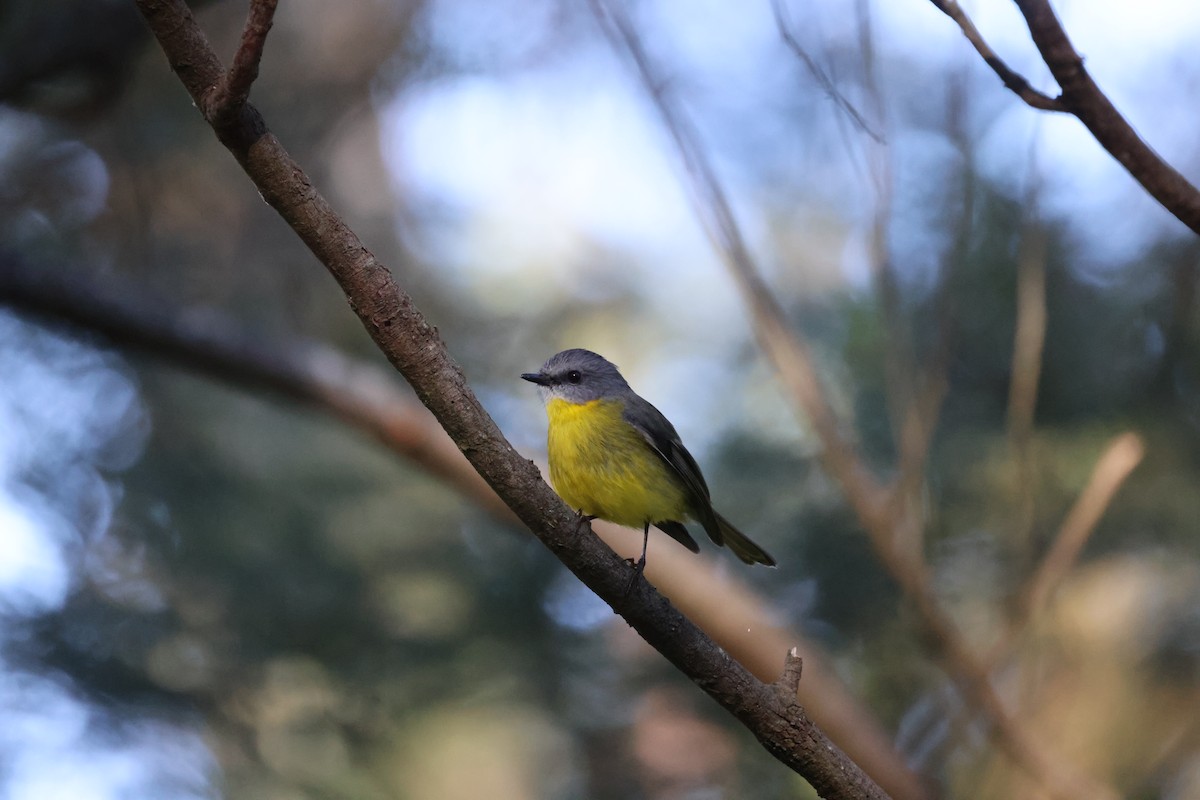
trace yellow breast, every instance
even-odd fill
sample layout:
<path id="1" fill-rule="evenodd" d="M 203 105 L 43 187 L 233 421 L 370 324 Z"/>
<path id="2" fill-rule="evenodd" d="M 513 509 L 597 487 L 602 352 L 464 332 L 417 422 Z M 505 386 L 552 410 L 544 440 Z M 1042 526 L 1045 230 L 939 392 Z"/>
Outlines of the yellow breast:
<path id="1" fill-rule="evenodd" d="M 625 526 L 640 528 L 647 523 L 670 520 L 682 521 L 689 517 L 685 493 L 680 480 L 653 451 L 638 431 L 622 418 L 623 402 L 602 399 L 578 405 L 555 398 L 546 403 L 549 420 L 548 445 L 551 483 L 563 500 L 574 509 Z"/>

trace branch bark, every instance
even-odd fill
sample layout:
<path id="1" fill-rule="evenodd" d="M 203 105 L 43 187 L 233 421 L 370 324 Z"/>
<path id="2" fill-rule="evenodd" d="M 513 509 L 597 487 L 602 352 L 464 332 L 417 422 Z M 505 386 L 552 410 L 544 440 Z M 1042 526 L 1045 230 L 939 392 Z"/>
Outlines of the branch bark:
<path id="1" fill-rule="evenodd" d="M 187 92 L 256 186 L 262 197 L 279 213 L 337 281 L 370 336 L 410 384 L 481 476 L 544 544 L 667 659 L 750 729 L 768 751 L 807 779 L 823 798 L 883 798 L 887 795 L 812 724 L 794 695 L 758 680 L 707 637 L 644 580 L 629 588 L 630 568 L 580 522 L 544 482 L 535 465 L 515 452 L 476 398 L 436 330 L 384 267 L 337 215 L 268 129 L 258 111 L 248 102 L 227 120 L 214 118 L 205 103 L 208 91 L 226 78 L 216 56 L 183 0 L 137 0 L 138 6 Z"/>
<path id="2" fill-rule="evenodd" d="M 247 101 L 253 83 L 257 78 L 267 36 L 272 25 L 278 0 L 251 0 L 247 18 L 239 46 L 230 69 L 208 94 L 206 114 L 211 115 L 219 125 L 230 121 Z"/>

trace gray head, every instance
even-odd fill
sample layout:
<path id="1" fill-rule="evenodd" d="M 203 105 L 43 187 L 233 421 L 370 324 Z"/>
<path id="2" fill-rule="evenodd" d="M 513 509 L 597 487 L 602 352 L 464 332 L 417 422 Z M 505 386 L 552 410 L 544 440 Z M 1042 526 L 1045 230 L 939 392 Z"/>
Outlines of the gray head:
<path id="1" fill-rule="evenodd" d="M 582 349 L 569 349 L 558 353 L 550 358 L 537 373 L 525 373 L 520 377 L 538 385 L 543 400 L 559 398 L 572 403 L 580 404 L 607 397 L 620 397 L 633 392 L 616 366 L 596 353 Z"/>

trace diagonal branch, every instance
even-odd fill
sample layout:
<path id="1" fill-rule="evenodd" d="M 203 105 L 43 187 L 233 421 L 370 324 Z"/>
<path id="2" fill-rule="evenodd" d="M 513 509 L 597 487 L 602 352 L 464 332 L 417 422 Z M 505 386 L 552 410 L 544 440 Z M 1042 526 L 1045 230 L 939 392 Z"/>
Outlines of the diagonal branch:
<path id="1" fill-rule="evenodd" d="M 1027 23 L 1033 41 L 1062 90 L 1062 102 L 1088 129 L 1102 146 L 1162 205 L 1196 233 L 1200 233 L 1200 191 L 1156 153 L 1133 129 L 1091 77 L 1047 0 L 1015 0 Z"/>
<path id="2" fill-rule="evenodd" d="M 762 682 L 729 656 L 644 580 L 630 586 L 631 568 L 584 525 L 541 478 L 535 465 L 517 454 L 480 403 L 438 333 L 384 267 L 333 210 L 268 129 L 256 109 L 247 102 L 236 117 L 213 128 L 246 172 L 266 202 L 282 216 L 338 283 L 372 339 L 415 390 L 473 466 L 530 530 L 581 580 L 616 611 L 653 647 L 739 720 L 757 737 L 771 754 L 806 778 L 823 798 L 883 798 L 887 795 L 811 722 L 793 694 Z M 183 0 L 136 0 L 139 8 L 194 102 L 200 105 L 209 87 L 225 78 L 219 61 Z"/>
<path id="3" fill-rule="evenodd" d="M 284 344 L 237 332 L 236 326 L 217 312 L 191 313 L 148 295 L 137 287 L 110 279 L 96 283 L 75 271 L 70 279 L 27 267 L 0 253 L 0 303 L 83 327 L 119 346 L 136 350 L 250 390 L 268 392 L 320 410 L 374 437 L 377 441 L 454 488 L 489 513 L 515 523 L 513 514 L 469 465 L 426 410 L 377 367 L 350 359 L 331 347 L 294 336 Z"/>
<path id="4" fill-rule="evenodd" d="M 1071 113 L 1084 124 L 1103 148 L 1126 169 L 1135 180 L 1168 211 L 1194 232 L 1200 234 L 1200 191 L 1152 149 L 1136 132 L 1091 77 L 1047 0 L 1014 0 L 1025 19 L 1034 43 L 1061 90 L 1060 97 L 1053 98 L 1032 89 L 1024 78 L 1010 69 L 992 50 L 955 0 L 930 0 L 933 4 L 957 22 L 967 38 L 988 64 L 1021 99 L 1035 108 Z"/>
<path id="5" fill-rule="evenodd" d="M 886 144 L 883 134 L 872 127 L 861 113 L 838 88 L 831 77 L 810 55 L 793 32 L 793 27 L 787 11 L 785 0 L 771 0 L 772 9 L 776 26 L 784 42 L 788 47 L 805 66 L 811 76 L 834 103 L 852 122 L 855 126 L 878 144 Z"/>
<path id="6" fill-rule="evenodd" d="M 1033 88 L 1024 76 L 1010 68 L 988 44 L 969 17 L 956 0 L 930 0 L 934 5 L 953 20 L 986 63 L 1000 78 L 1005 86 L 1031 107 L 1041 110 L 1061 112 L 1069 110 L 1060 98 L 1053 98 Z"/>
<path id="7" fill-rule="evenodd" d="M 1053 543 L 1023 593 L 1023 610 L 1026 618 L 1034 618 L 1042 611 L 1055 590 L 1069 571 L 1121 486 L 1144 457 L 1145 447 L 1142 438 L 1133 432 L 1127 432 L 1114 438 L 1097 461 L 1088 482 L 1065 518 Z"/>
<path id="8" fill-rule="evenodd" d="M 1142 438 L 1131 430 L 1114 437 L 1094 464 L 1090 477 L 1061 524 L 1053 542 L 1038 566 L 1017 595 L 1018 603 L 1012 618 L 984 658 L 985 664 L 997 665 L 1012 653 L 1016 642 L 1029 625 L 1045 610 L 1055 591 L 1069 573 L 1096 527 L 1121 487 L 1144 457 L 1145 446 Z"/>
<path id="9" fill-rule="evenodd" d="M 841 426 L 820 383 L 815 361 L 807 341 L 793 333 L 784 312 L 761 275 L 747 247 L 727 197 L 688 120 L 656 78 L 638 36 L 626 14 L 604 0 L 591 0 L 593 11 L 615 48 L 628 52 L 682 158 L 695 199 L 694 208 L 712 242 L 724 259 L 749 309 L 757 338 L 783 383 L 823 444 L 822 458 L 826 468 L 839 480 L 851 504 L 861 516 L 882 520 L 885 496 L 872 475 L 865 469 L 853 443 L 842 432 Z"/>
<path id="10" fill-rule="evenodd" d="M 267 392 L 311 407 L 375 438 L 381 445 L 438 478 L 486 513 L 506 524 L 519 523 L 514 514 L 476 472 L 432 416 L 386 370 L 347 357 L 325 345 L 294 336 L 273 343 L 239 330 L 239 324 L 215 311 L 197 312 L 179 309 L 133 285 L 109 278 L 96 283 L 75 272 L 69 280 L 24 266 L 0 251 L 0 303 L 96 332 L 115 345 L 155 357 L 246 390 Z M 796 644 L 807 668 L 799 697 L 815 721 L 898 800 L 923 800 L 929 794 L 900 759 L 877 718 L 848 690 L 825 655 L 797 631 L 772 625 L 765 601 L 729 577 L 717 575 L 718 565 L 678 548 L 663 548 L 651 555 L 646 576 L 688 616 L 697 620 L 726 651 L 764 681 L 778 668 L 778 655 Z M 638 556 L 641 538 L 628 529 L 606 523 L 593 523 L 598 536 L 622 555 Z"/>

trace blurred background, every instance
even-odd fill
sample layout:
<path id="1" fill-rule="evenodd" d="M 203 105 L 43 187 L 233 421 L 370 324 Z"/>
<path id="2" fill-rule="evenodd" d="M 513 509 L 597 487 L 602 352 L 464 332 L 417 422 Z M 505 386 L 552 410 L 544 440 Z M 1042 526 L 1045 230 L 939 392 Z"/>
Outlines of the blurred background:
<path id="1" fill-rule="evenodd" d="M 340 391 L 414 405 L 322 268 L 265 204 L 195 110 L 132 5 L 124 0 L 10 0 L 0 7 L 0 729 L 0 797 L 9 800 L 176 798 L 455 798 L 694 800 L 815 796 L 496 508 L 338 406 Z M 1143 193 L 1074 119 L 1024 107 L 929 1 L 642 2 L 622 3 L 667 96 L 683 110 L 723 186 L 761 271 L 809 347 L 843 431 L 881 483 L 895 488 L 892 518 L 926 566 L 925 582 L 1025 733 L 1058 764 L 1137 799 L 1200 797 L 1200 317 L 1195 306 L 1200 240 Z M 806 652 L 803 702 L 844 695 L 845 705 L 813 714 L 848 751 L 884 742 L 869 770 L 898 797 L 1042 797 L 1047 783 L 996 739 L 996 723 L 956 690 L 944 653 L 821 459 L 824 445 L 775 380 L 734 283 L 701 225 L 678 153 L 629 63 L 585 4 L 532 0 L 291 0 L 280 5 L 252 99 L 287 148 L 439 329 L 486 406 L 521 453 L 543 460 L 545 419 L 534 389 L 517 378 L 566 346 L 599 350 L 673 421 L 704 468 L 719 508 L 780 561 L 778 570 L 746 569 L 722 549 L 678 556 L 663 536 L 649 555 L 673 571 L 672 598 L 702 595 L 739 614 L 721 643 L 772 681 L 792 643 Z M 1200 176 L 1193 97 L 1200 91 L 1200 5 L 1060 2 L 1062 20 L 1095 78 L 1153 147 L 1185 175 Z M 1056 94 L 1012 2 L 979 0 L 967 7 L 990 44 L 1038 87 Z M 237 45 L 245 3 L 194 3 L 202 25 L 227 62 Z M 292 364 L 326 376 L 324 394 L 302 398 L 262 374 Z M 684 605 L 705 629 L 721 627 L 714 610 Z"/>

